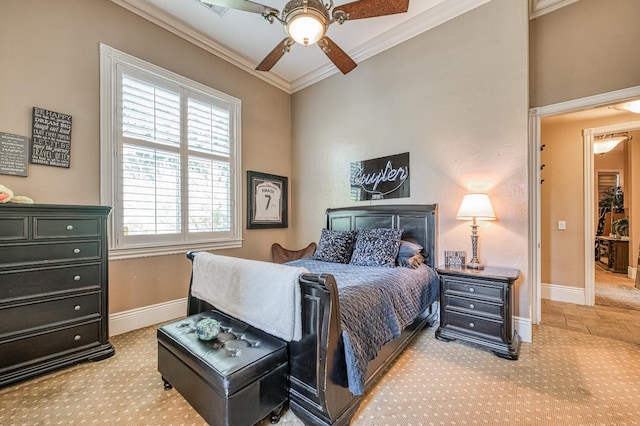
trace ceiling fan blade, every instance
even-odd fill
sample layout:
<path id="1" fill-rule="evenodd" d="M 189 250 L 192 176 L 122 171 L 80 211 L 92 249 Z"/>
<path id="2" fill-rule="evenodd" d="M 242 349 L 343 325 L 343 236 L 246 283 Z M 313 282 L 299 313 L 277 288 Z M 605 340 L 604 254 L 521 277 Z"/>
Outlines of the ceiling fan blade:
<path id="1" fill-rule="evenodd" d="M 347 15 L 346 19 L 351 20 L 375 17 L 408 12 L 409 0 L 361 0 L 334 7 L 333 16 L 335 18 L 338 11 Z"/>
<path id="2" fill-rule="evenodd" d="M 346 74 L 354 69 L 357 65 L 354 60 L 337 45 L 328 37 L 324 37 L 318 41 L 318 45 L 339 70 L 344 74 Z"/>
<path id="3" fill-rule="evenodd" d="M 261 71 L 269 71 L 282 57 L 286 53 L 290 50 L 290 47 L 295 43 L 291 38 L 287 37 L 280 42 L 262 61 L 256 68 L 256 70 Z"/>
<path id="4" fill-rule="evenodd" d="M 261 4 L 252 2 L 247 0 L 200 0 L 200 2 L 210 6 L 218 6 L 261 14 L 266 15 L 279 14 L 279 10 Z"/>

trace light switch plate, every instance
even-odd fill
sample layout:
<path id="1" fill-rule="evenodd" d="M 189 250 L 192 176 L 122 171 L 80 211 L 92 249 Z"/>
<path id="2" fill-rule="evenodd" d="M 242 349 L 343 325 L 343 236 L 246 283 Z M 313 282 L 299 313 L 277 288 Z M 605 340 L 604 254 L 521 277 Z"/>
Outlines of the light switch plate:
<path id="1" fill-rule="evenodd" d="M 566 221 L 558 221 L 558 230 L 566 230 Z"/>

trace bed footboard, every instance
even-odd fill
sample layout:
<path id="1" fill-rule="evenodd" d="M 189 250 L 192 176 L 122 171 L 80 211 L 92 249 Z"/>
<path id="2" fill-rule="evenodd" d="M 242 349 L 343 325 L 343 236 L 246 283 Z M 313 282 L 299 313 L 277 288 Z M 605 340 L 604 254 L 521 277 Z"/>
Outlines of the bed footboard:
<path id="1" fill-rule="evenodd" d="M 329 274 L 303 274 L 300 278 L 302 298 L 302 340 L 288 343 L 290 371 L 290 383 L 289 402 L 290 408 L 305 424 L 320 425 L 348 425 L 359 407 L 362 397 L 351 394 L 348 388 L 344 355 L 342 344 L 337 285 L 333 276 Z M 418 332 L 427 325 L 432 325 L 437 319 L 437 302 L 427 310 L 411 325 L 404 330 L 400 337 L 386 344 L 379 353 L 378 357 L 370 363 L 365 384 L 367 388 L 394 360 Z M 192 296 L 189 289 L 188 306 L 188 315 L 193 315 L 213 308 L 210 304 Z M 187 257 L 192 260 L 196 257 L 194 252 L 188 252 Z"/>
<path id="2" fill-rule="evenodd" d="M 303 274 L 300 280 L 302 295 L 303 337 L 299 342 L 289 342 L 290 367 L 290 409 L 307 424 L 348 424 L 359 405 L 361 397 L 355 397 L 348 390 L 344 352 L 342 345 L 337 285 L 333 276 L 326 274 Z"/>

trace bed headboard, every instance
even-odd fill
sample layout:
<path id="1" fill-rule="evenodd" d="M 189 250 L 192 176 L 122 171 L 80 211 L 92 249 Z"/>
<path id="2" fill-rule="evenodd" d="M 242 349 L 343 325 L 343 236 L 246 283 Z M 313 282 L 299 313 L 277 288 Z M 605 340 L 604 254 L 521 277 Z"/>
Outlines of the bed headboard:
<path id="1" fill-rule="evenodd" d="M 417 242 L 424 247 L 425 263 L 432 267 L 436 267 L 436 232 L 437 204 L 429 205 L 388 205 L 366 206 L 343 208 L 327 209 L 325 216 L 327 229 L 338 230 L 349 230 L 381 228 L 403 229 L 403 239 Z"/>

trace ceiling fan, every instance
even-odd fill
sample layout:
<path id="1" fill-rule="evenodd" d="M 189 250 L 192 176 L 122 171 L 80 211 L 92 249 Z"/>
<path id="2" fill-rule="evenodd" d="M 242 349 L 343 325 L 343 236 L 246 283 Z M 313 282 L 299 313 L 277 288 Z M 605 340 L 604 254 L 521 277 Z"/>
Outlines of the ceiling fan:
<path id="1" fill-rule="evenodd" d="M 329 0 L 329 4 L 324 4 L 322 0 L 292 0 L 287 3 L 281 13 L 277 9 L 247 0 L 199 0 L 210 7 L 218 6 L 250 12 L 257 13 L 271 23 L 278 21 L 284 26 L 287 35 L 262 61 L 255 69 L 261 71 L 269 71 L 296 42 L 305 46 L 317 44 L 320 48 L 342 73 L 346 74 L 357 66 L 354 60 L 330 39 L 326 34 L 329 26 L 335 22 L 342 24 L 346 21 L 408 12 L 409 0 L 360 0 L 334 7 L 333 0 Z"/>

